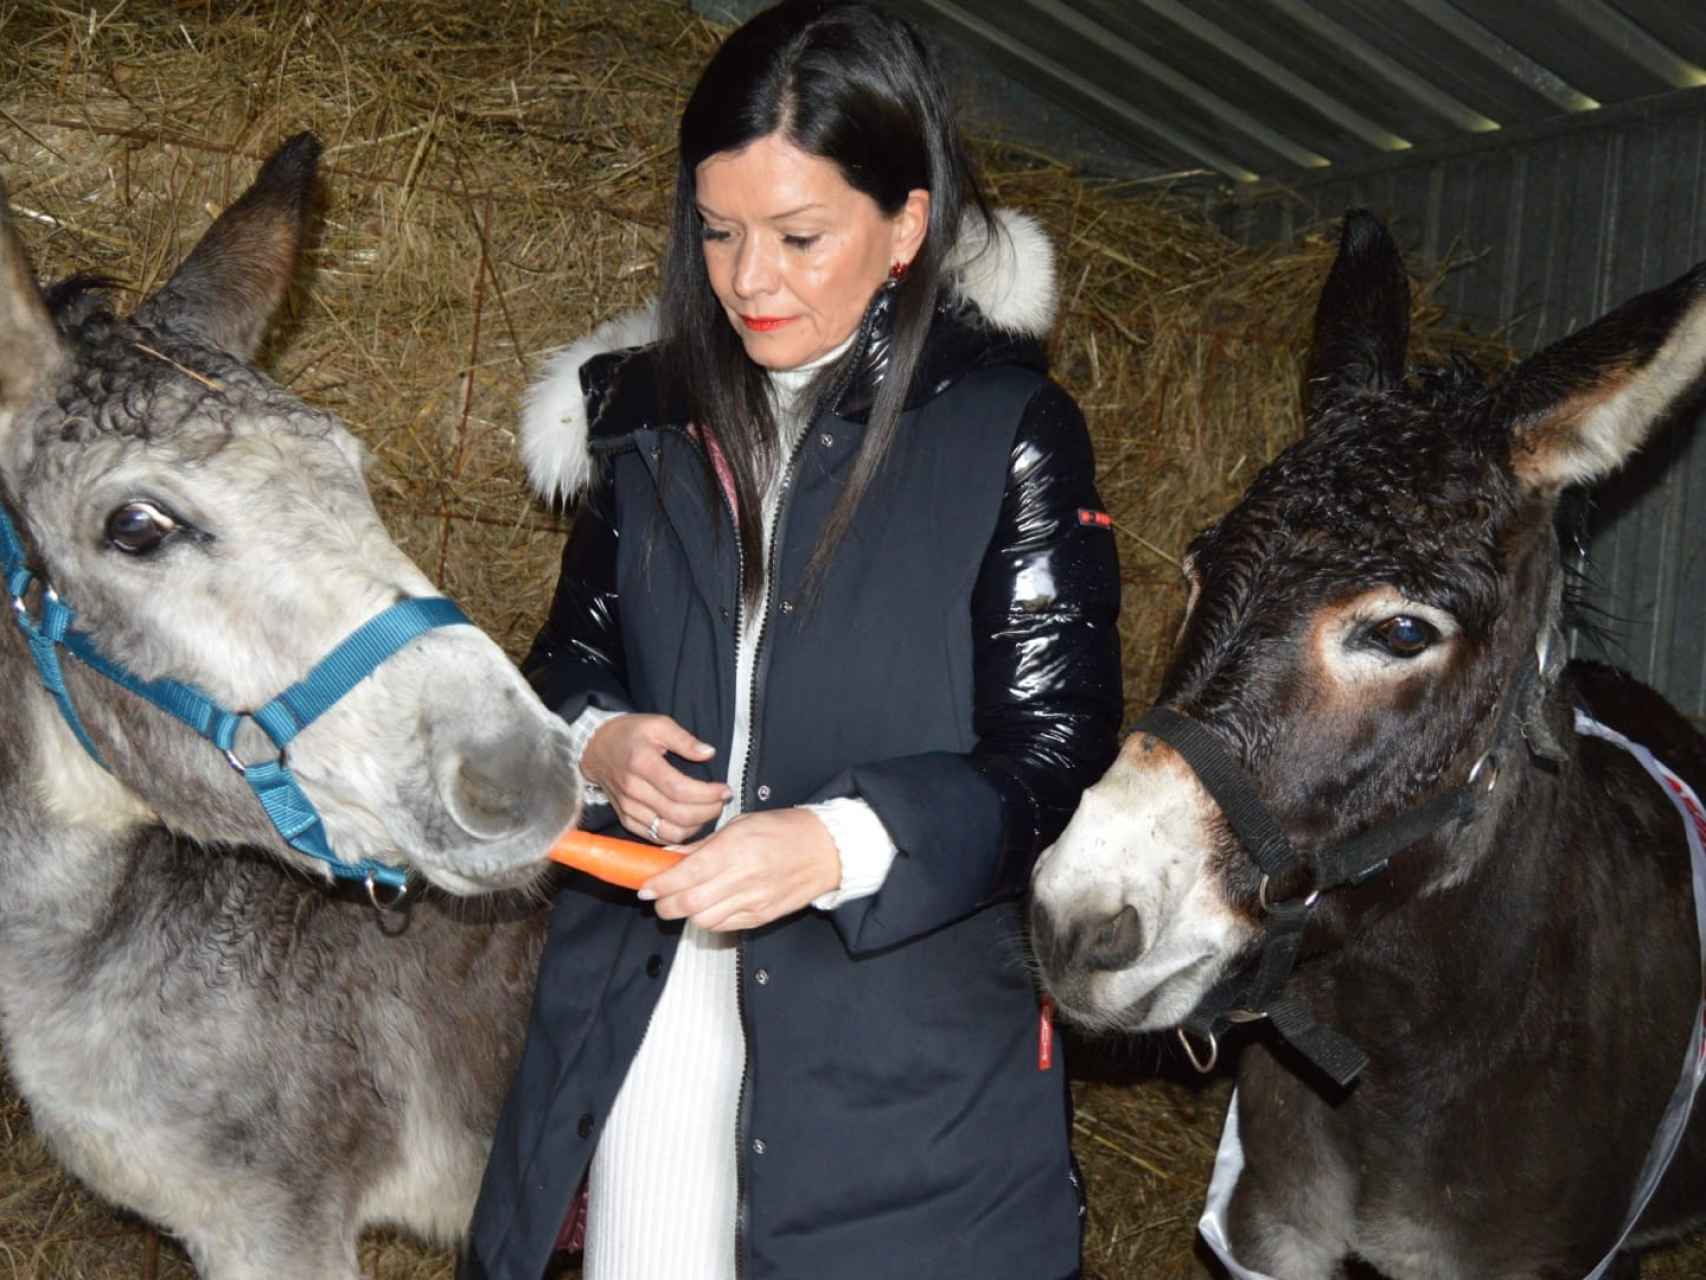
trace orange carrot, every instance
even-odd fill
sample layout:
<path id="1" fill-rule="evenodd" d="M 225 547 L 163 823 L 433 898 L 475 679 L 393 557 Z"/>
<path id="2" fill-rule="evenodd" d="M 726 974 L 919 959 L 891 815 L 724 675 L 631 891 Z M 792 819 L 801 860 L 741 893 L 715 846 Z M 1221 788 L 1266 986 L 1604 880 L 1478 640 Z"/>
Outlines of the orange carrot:
<path id="1" fill-rule="evenodd" d="M 675 865 L 684 855 L 645 843 L 593 834 L 579 829 L 570 829 L 559 836 L 547 854 L 550 859 L 585 872 L 607 882 L 636 890 L 653 876 Z"/>

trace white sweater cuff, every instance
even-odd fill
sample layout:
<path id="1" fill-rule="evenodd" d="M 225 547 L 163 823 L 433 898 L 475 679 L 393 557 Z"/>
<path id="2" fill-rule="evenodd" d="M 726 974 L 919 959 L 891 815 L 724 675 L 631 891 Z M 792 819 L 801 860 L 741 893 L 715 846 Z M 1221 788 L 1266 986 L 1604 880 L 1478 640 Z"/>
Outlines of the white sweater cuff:
<path id="1" fill-rule="evenodd" d="M 568 725 L 570 749 L 573 761 L 578 771 L 581 758 L 591 738 L 603 725 L 625 713 L 588 706 Z M 610 800 L 602 788 L 582 775 L 582 803 L 586 806 L 609 806 Z"/>
<path id="2" fill-rule="evenodd" d="M 837 847 L 841 868 L 841 881 L 838 888 L 818 897 L 812 904 L 817 909 L 827 911 L 852 900 L 869 896 L 881 887 L 898 851 L 882 822 L 868 803 L 859 799 L 844 797 L 802 807 L 816 816 L 828 830 Z"/>

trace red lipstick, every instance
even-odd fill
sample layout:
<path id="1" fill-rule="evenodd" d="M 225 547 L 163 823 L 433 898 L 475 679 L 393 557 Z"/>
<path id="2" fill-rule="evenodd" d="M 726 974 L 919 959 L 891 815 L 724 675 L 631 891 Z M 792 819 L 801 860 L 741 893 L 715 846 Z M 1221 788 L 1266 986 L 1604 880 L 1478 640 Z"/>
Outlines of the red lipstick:
<path id="1" fill-rule="evenodd" d="M 760 332 L 766 332 L 774 330 L 790 322 L 796 317 L 779 317 L 751 316 L 741 315 L 741 321 L 749 329 Z"/>

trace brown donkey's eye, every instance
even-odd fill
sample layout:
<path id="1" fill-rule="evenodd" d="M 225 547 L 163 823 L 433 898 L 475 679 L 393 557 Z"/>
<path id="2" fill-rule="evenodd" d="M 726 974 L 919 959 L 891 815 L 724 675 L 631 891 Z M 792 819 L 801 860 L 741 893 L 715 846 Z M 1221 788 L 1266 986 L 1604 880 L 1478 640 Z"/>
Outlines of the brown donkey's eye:
<path id="1" fill-rule="evenodd" d="M 142 555 L 154 551 L 176 530 L 176 523 L 155 505 L 142 501 L 132 501 L 113 510 L 106 519 L 105 534 L 109 545 L 127 554 Z"/>
<path id="2" fill-rule="evenodd" d="M 1374 625 L 1367 634 L 1373 643 L 1393 656 L 1404 658 L 1417 656 L 1438 641 L 1440 633 L 1433 625 L 1420 618 L 1409 615 L 1399 615 Z"/>

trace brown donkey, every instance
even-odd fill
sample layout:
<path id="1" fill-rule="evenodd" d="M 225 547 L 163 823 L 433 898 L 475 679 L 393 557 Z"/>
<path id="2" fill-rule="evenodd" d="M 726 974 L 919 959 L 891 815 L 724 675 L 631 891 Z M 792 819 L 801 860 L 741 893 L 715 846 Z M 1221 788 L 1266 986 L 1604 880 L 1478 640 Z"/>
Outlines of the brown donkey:
<path id="1" fill-rule="evenodd" d="M 1187 562 L 1193 597 L 1162 696 L 1036 870 L 1033 928 L 1042 975 L 1063 1014 L 1088 1027 L 1135 1031 L 1189 1025 L 1199 1058 L 1235 1020 L 1263 1023 L 1240 1062 L 1233 1145 L 1224 1143 L 1219 1205 L 1204 1235 L 1224 1235 L 1235 1274 L 1313 1280 L 1368 1265 L 1393 1278 L 1632 1276 L 1638 1248 L 1699 1222 L 1706 1207 L 1706 1125 L 1671 1126 L 1677 1156 L 1627 1239 L 1643 1168 L 1673 1094 L 1685 1104 L 1698 1069 L 1702 968 L 1685 823 L 1671 795 L 1624 749 L 1577 727 L 1578 710 L 1648 746 L 1697 791 L 1706 789 L 1706 745 L 1678 714 L 1634 681 L 1565 661 L 1564 581 L 1553 517 L 1561 490 L 1610 473 L 1706 382 L 1706 268 L 1635 300 L 1530 359 L 1490 388 L 1467 366 L 1406 371 L 1408 284 L 1396 248 L 1373 217 L 1352 213 L 1318 310 L 1306 436 L 1263 471 L 1238 506 L 1196 539 Z"/>

